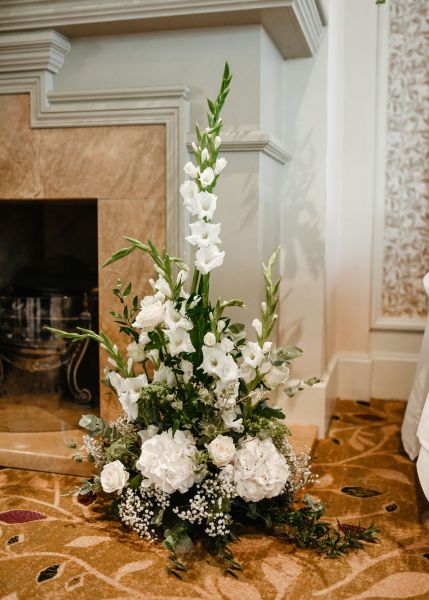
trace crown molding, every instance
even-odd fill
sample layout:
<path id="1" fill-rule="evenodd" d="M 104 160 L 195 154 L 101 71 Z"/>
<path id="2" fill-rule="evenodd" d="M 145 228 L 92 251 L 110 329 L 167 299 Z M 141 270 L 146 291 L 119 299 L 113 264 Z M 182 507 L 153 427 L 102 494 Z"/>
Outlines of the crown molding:
<path id="1" fill-rule="evenodd" d="M 276 138 L 267 132 L 262 130 L 222 130 L 222 144 L 221 148 L 223 153 L 234 152 L 261 152 L 283 165 L 291 160 L 291 156 Z M 197 142 L 195 135 L 188 135 L 187 140 L 187 147 L 189 152 L 193 152 L 192 144 Z"/>
<path id="2" fill-rule="evenodd" d="M 0 4 L 0 33 L 4 32 L 54 28 L 70 37 L 106 34 L 227 26 L 263 25 L 284 58 L 297 58 L 311 56 L 317 52 L 323 29 L 323 22 L 315 0 L 140 0 L 56 0 L 4 0 Z"/>
<path id="3" fill-rule="evenodd" d="M 31 31 L 15 33 L 8 33 L 0 35 L 0 73 L 10 72 L 33 71 L 47 71 L 53 74 L 57 74 L 63 64 L 65 56 L 69 53 L 71 46 L 69 40 L 61 34 L 51 29 L 40 31 Z"/>

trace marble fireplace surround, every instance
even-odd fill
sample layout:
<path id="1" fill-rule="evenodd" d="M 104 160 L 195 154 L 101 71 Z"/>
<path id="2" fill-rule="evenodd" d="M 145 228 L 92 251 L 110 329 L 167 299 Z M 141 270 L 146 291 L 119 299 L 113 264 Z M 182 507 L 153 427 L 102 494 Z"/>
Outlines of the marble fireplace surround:
<path id="1" fill-rule="evenodd" d="M 0 133 L 2 141 L 0 152 L 0 200 L 72 200 L 76 202 L 97 199 L 99 261 L 103 260 L 122 245 L 121 236 L 126 234 L 138 238 L 151 239 L 160 247 L 166 245 L 177 253 L 180 228 L 177 197 L 179 169 L 183 152 L 187 110 L 187 89 L 179 88 L 87 92 L 57 98 L 51 93 L 52 76 L 61 66 L 64 53 L 68 51 L 68 41 L 54 31 L 30 33 L 35 70 L 22 73 L 17 59 L 8 72 L 0 73 Z M 4 466 L 26 467 L 70 473 L 85 473 L 86 467 L 70 461 L 71 452 L 64 440 L 79 437 L 79 431 L 42 433 L 0 433 L 0 463 Z M 110 323 L 109 312 L 115 306 L 111 291 L 118 277 L 127 282 L 132 279 L 139 286 L 135 289 L 140 295 L 147 290 L 146 283 L 152 272 L 151 263 L 140 253 L 129 257 L 119 265 L 115 265 L 99 271 L 99 324 L 115 341 L 119 341 L 115 326 Z M 100 395 L 101 415 L 110 420 L 117 414 L 119 405 L 116 397 L 104 390 Z"/>

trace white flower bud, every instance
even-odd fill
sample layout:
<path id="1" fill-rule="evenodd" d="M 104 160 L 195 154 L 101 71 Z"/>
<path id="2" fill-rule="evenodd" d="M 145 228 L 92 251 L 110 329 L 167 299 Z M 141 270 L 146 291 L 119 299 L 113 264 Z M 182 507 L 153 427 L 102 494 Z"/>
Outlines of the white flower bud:
<path id="1" fill-rule="evenodd" d="M 258 336 L 262 336 L 262 324 L 260 320 L 256 318 L 252 321 L 252 325 L 256 332 Z"/>
<path id="2" fill-rule="evenodd" d="M 220 137 L 221 136 L 216 136 L 214 142 L 215 149 L 218 149 L 220 146 L 222 141 Z"/>
<path id="3" fill-rule="evenodd" d="M 214 171 L 214 172 L 217 176 L 218 175 L 222 172 L 225 167 L 227 163 L 226 159 L 223 157 L 221 157 L 216 160 Z"/>
<path id="4" fill-rule="evenodd" d="M 208 161 L 209 157 L 209 153 L 207 148 L 204 148 L 201 153 L 201 161 L 204 162 Z"/>
<path id="5" fill-rule="evenodd" d="M 195 153 L 197 153 L 199 150 L 199 148 L 195 142 L 192 142 L 192 147 Z"/>
<path id="6" fill-rule="evenodd" d="M 225 329 L 226 323 L 224 320 L 219 320 L 217 324 L 217 331 L 220 333 Z"/>
<path id="7" fill-rule="evenodd" d="M 215 335 L 211 332 L 209 332 L 205 334 L 204 339 L 204 343 L 205 345 L 210 347 L 215 345 L 216 343 L 216 339 Z"/>
<path id="8" fill-rule="evenodd" d="M 265 302 L 262 302 L 261 305 L 262 312 L 265 314 L 267 309 L 267 306 Z"/>
<path id="9" fill-rule="evenodd" d="M 198 175 L 199 171 L 197 167 L 191 162 L 187 162 L 184 167 L 184 169 L 185 173 L 193 179 L 195 179 Z"/>

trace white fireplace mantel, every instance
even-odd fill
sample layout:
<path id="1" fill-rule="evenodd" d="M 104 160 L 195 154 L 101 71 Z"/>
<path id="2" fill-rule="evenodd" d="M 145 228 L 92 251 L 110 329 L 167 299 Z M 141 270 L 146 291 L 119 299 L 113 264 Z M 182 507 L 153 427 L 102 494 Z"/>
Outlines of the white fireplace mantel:
<path id="1" fill-rule="evenodd" d="M 151 0 L 79 0 L 72 2 L 68 0 L 49 0 L 42 2 L 35 0 L 5 0 L 0 5 L 0 33 L 16 31 L 53 28 L 69 37 L 118 33 L 130 33 L 167 30 L 174 30 L 221 26 L 262 25 L 284 58 L 299 58 L 314 55 L 318 50 L 323 28 L 323 13 L 319 9 L 317 0 Z"/>

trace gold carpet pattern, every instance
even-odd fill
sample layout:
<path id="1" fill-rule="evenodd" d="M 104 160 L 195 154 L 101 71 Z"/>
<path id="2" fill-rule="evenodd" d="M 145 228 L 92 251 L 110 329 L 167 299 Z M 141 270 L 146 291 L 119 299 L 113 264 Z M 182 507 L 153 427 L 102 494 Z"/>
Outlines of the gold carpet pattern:
<path id="1" fill-rule="evenodd" d="M 74 477 L 11 469 L 0 470 L 0 503 L 0 598 L 10 600 L 53 599 L 112 600 L 126 599 L 247 600 L 322 600 L 396 598 L 429 599 L 429 506 L 419 493 L 414 466 L 401 451 L 400 432 L 404 403 L 391 401 L 354 402 L 341 400 L 337 405 L 328 438 L 321 441 L 315 449 L 314 465 L 321 482 L 311 490 L 312 495 L 322 498 L 329 507 L 328 515 L 347 523 L 366 525 L 373 523 L 380 529 L 381 544 L 367 544 L 363 550 L 339 559 L 326 559 L 307 550 L 298 550 L 266 536 L 250 535 L 233 545 L 234 555 L 246 570 L 235 579 L 225 575 L 213 559 L 202 556 L 196 558 L 191 570 L 180 580 L 164 572 L 166 553 L 161 546 L 142 541 L 119 524 L 107 520 L 101 506 L 83 506 L 72 496 L 62 496 L 78 482 Z"/>

